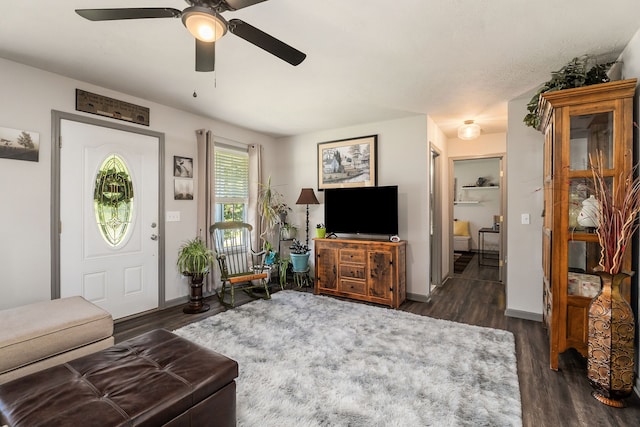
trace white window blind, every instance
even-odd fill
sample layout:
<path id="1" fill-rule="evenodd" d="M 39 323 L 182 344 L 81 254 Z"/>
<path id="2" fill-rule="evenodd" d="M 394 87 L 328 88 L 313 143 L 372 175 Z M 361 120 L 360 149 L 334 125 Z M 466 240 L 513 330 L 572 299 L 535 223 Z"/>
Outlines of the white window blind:
<path id="1" fill-rule="evenodd" d="M 248 154 L 244 152 L 216 148 L 215 163 L 215 197 L 217 203 L 246 203 L 249 196 L 249 173 Z"/>

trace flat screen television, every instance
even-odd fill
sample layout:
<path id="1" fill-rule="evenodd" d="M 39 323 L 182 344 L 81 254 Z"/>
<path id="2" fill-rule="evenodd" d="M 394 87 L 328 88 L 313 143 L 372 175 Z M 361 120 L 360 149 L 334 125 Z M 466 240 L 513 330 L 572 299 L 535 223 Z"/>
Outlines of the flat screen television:
<path id="1" fill-rule="evenodd" d="M 398 235 L 398 186 L 379 186 L 377 187 L 339 188 L 325 190 L 324 201 L 325 227 L 328 233 L 387 235 Z"/>

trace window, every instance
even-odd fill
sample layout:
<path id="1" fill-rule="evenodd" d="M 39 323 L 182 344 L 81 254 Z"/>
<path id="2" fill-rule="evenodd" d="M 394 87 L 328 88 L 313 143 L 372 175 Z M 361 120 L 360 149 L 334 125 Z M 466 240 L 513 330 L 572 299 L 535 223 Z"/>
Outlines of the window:
<path id="1" fill-rule="evenodd" d="M 215 147 L 215 222 L 228 221 L 239 221 L 246 222 L 247 218 L 247 210 L 249 194 L 249 174 L 248 153 L 240 149 L 236 150 L 224 148 Z"/>
<path id="2" fill-rule="evenodd" d="M 133 206 L 134 190 L 129 171 L 122 158 L 115 154 L 110 154 L 103 162 L 97 174 L 94 189 L 94 213 L 101 235 L 110 246 L 115 247 L 122 243 L 133 220 Z"/>

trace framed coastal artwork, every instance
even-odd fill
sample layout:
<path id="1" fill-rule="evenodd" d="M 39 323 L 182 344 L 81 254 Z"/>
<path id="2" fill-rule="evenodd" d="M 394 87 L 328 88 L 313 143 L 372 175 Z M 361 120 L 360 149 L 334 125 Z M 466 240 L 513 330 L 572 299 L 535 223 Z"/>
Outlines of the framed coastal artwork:
<path id="1" fill-rule="evenodd" d="M 360 187 L 377 186 L 377 134 L 355 138 L 318 143 L 318 191 L 333 188 Z"/>

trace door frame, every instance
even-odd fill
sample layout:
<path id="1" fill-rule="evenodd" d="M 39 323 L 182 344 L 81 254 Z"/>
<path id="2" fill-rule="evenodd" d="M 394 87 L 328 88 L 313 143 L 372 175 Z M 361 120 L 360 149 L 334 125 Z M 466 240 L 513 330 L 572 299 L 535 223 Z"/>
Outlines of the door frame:
<path id="1" fill-rule="evenodd" d="M 455 182 L 455 165 L 455 161 L 468 160 L 490 159 L 495 158 L 499 160 L 500 175 L 499 184 L 501 211 L 501 217 L 499 247 L 499 282 L 505 283 L 507 263 L 506 261 L 507 255 L 507 171 L 507 158 L 506 153 L 494 153 L 487 154 L 467 156 L 449 157 L 449 193 L 451 197 L 448 209 L 451 220 L 449 226 L 449 263 L 450 275 L 453 274 L 454 262 L 453 256 L 450 255 L 453 253 L 453 218 Z"/>
<path id="2" fill-rule="evenodd" d="M 52 128 L 51 177 L 51 233 L 50 237 L 51 251 L 51 299 L 59 299 L 61 291 L 60 274 L 60 222 L 61 212 L 60 193 L 61 169 L 60 165 L 61 155 L 61 121 L 66 120 L 154 137 L 158 139 L 158 230 L 158 306 L 156 310 L 165 308 L 165 277 L 164 273 L 165 255 L 165 220 L 164 216 L 165 194 L 164 176 L 165 172 L 164 164 L 165 154 L 165 137 L 164 133 L 106 121 L 62 111 L 52 110 L 51 123 Z"/>
<path id="3" fill-rule="evenodd" d="M 430 142 L 429 147 L 429 183 L 430 219 L 431 223 L 430 228 L 430 258 L 428 295 L 430 295 L 433 288 L 440 286 L 443 282 L 442 267 L 443 247 L 442 234 L 442 198 L 441 194 L 442 182 L 442 153 L 434 143 Z"/>

